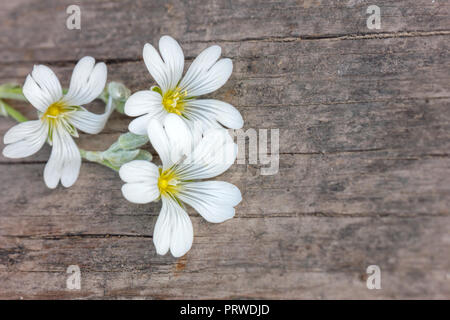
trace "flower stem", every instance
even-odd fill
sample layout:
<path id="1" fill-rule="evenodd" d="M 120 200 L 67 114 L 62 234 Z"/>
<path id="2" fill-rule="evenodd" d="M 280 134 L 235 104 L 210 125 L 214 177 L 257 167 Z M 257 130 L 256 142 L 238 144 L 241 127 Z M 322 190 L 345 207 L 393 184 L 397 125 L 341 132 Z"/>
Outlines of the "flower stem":
<path id="1" fill-rule="evenodd" d="M 0 109 L 3 109 L 6 113 L 6 114 L 10 116 L 14 119 L 19 122 L 24 122 L 29 120 L 23 115 L 23 114 L 16 110 L 8 104 L 1 100 L 0 101 Z"/>
<path id="2" fill-rule="evenodd" d="M 105 166 L 117 172 L 119 169 L 109 163 L 101 157 L 102 152 L 94 151 L 89 151 L 79 148 L 80 154 L 82 158 L 88 161 L 97 163 Z"/>
<path id="3" fill-rule="evenodd" d="M 26 97 L 24 96 L 22 88 L 18 85 L 14 84 L 6 84 L 0 86 L 0 99 L 12 99 L 16 100 L 27 101 Z"/>

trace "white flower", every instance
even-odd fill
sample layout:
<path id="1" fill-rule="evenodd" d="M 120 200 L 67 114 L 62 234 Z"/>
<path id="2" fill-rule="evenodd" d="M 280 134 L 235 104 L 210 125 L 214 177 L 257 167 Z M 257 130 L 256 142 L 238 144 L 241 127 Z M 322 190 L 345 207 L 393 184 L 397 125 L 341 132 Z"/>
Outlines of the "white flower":
<path id="1" fill-rule="evenodd" d="M 158 119 L 162 122 L 168 114 L 175 114 L 181 117 L 194 134 L 198 134 L 210 128 L 226 127 L 233 129 L 240 129 L 243 125 L 243 119 L 238 110 L 228 103 L 212 99 L 196 99 L 196 97 L 213 92 L 223 86 L 231 75 L 233 67 L 231 60 L 227 58 L 218 60 L 221 54 L 221 48 L 217 45 L 207 48 L 195 59 L 182 79 L 181 79 L 184 67 L 184 54 L 177 41 L 168 36 L 163 36 L 159 42 L 160 55 L 154 47 L 148 43 L 144 46 L 143 53 L 144 61 L 150 73 L 160 87 L 153 87 L 149 90 L 136 92 L 128 99 L 125 105 L 125 113 L 130 116 L 141 116 L 130 123 L 129 130 L 133 133 L 142 135 L 146 134 L 148 125 L 151 119 Z"/>
<path id="2" fill-rule="evenodd" d="M 44 171 L 44 181 L 49 188 L 56 188 L 60 179 L 63 186 L 68 187 L 74 184 L 79 174 L 81 163 L 81 156 L 72 136 L 78 137 L 77 128 L 89 134 L 99 133 L 103 128 L 109 116 L 113 110 L 111 100 L 108 103 L 104 114 L 98 115 L 87 111 L 82 105 L 88 104 L 100 95 L 105 86 L 107 75 L 107 69 L 104 63 L 95 63 L 95 59 L 91 57 L 84 57 L 76 65 L 72 75 L 68 92 L 64 96 L 59 80 L 51 69 L 43 65 L 35 65 L 31 74 L 27 76 L 23 89 L 23 93 L 30 103 L 38 110 L 39 120 L 28 121 L 12 127 L 4 136 L 4 143 L 8 145 L 3 149 L 3 156 L 11 158 L 20 158 L 29 156 L 39 151 L 47 140 L 52 146 L 52 151 Z"/>
<path id="3" fill-rule="evenodd" d="M 221 181 L 197 181 L 214 177 L 223 173 L 233 164 L 237 155 L 237 147 L 226 129 L 211 129 L 205 132 L 202 139 L 195 146 L 189 130 L 179 116 L 170 115 L 165 118 L 163 125 L 158 120 L 153 119 L 150 124 L 148 130 L 149 139 L 161 158 L 162 167 L 158 168 L 155 164 L 147 161 L 137 160 L 126 163 L 120 169 L 119 173 L 122 180 L 127 183 L 122 187 L 122 193 L 127 200 L 134 203 L 148 203 L 162 198 L 162 208 L 154 229 L 153 240 L 158 254 L 164 255 L 170 250 L 173 256 L 178 257 L 182 256 L 191 248 L 193 240 L 193 229 L 191 221 L 183 207 L 183 203 L 190 205 L 209 222 L 216 223 L 222 222 L 233 217 L 235 213 L 234 207 L 242 200 L 241 194 L 238 188 L 232 184 Z"/>

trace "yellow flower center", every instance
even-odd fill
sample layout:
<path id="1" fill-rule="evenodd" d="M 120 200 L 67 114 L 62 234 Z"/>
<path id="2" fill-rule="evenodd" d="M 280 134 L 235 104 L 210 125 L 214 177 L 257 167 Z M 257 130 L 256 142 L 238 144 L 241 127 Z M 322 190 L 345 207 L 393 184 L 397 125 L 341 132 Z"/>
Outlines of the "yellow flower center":
<path id="1" fill-rule="evenodd" d="M 49 106 L 43 116 L 45 118 L 50 120 L 51 119 L 55 119 L 61 114 L 65 112 L 66 107 L 67 107 L 65 103 L 61 101 L 57 101 Z"/>
<path id="2" fill-rule="evenodd" d="M 47 109 L 41 118 L 42 121 L 46 121 L 49 125 L 49 129 L 48 136 L 51 142 L 53 138 L 53 132 L 54 128 L 58 125 L 62 125 L 72 136 L 79 137 L 76 128 L 69 122 L 65 116 L 69 113 L 74 111 L 79 110 L 80 107 L 76 106 L 69 106 L 66 102 L 62 101 L 58 101 L 51 104 Z"/>
<path id="3" fill-rule="evenodd" d="M 178 182 L 177 178 L 175 174 L 170 168 L 165 171 L 163 173 L 161 168 L 159 169 L 160 173 L 160 177 L 158 179 L 158 187 L 160 191 L 160 194 L 165 196 L 169 195 L 170 196 L 174 196 L 178 191 L 178 185 L 177 187 Z"/>
<path id="4" fill-rule="evenodd" d="M 184 111 L 185 99 L 187 95 L 187 91 L 186 90 L 182 92 L 180 88 L 176 88 L 172 90 L 168 90 L 163 96 L 163 100 L 162 103 L 166 111 L 170 113 L 174 113 L 181 116 L 183 111 Z"/>

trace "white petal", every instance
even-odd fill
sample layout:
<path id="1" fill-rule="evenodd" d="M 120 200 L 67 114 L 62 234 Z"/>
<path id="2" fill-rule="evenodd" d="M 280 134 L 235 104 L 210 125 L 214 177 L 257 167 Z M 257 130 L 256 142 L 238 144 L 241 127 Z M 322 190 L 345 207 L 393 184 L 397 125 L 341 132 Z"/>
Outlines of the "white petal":
<path id="1" fill-rule="evenodd" d="M 65 188 L 72 186 L 76 181 L 79 175 L 81 164 L 81 156 L 79 150 L 72 137 L 66 132 L 66 138 L 62 140 L 65 142 L 65 146 L 66 154 L 61 176 L 61 183 Z"/>
<path id="2" fill-rule="evenodd" d="M 180 84 L 182 91 L 186 90 L 189 98 L 202 95 L 215 91 L 225 84 L 232 72 L 233 66 L 231 60 L 227 58 L 217 61 L 221 52 L 221 48 L 217 46 L 213 46 L 206 49 L 194 60 Z"/>
<path id="3" fill-rule="evenodd" d="M 31 120 L 33 121 L 28 121 L 16 124 L 7 131 L 4 136 L 3 140 L 5 144 L 10 144 L 25 139 L 30 136 L 36 135 L 36 133 L 40 131 L 42 126 L 46 126 L 46 122 L 39 120 Z"/>
<path id="4" fill-rule="evenodd" d="M 176 214 L 173 220 L 173 227 L 170 248 L 171 254 L 175 257 L 180 257 L 184 255 L 191 249 L 193 241 L 193 228 L 192 223 L 187 213 L 176 203 L 172 201 Z"/>
<path id="5" fill-rule="evenodd" d="M 181 178 L 185 180 L 207 179 L 221 174 L 227 170 L 232 165 L 236 159 L 237 153 L 237 146 L 233 141 L 226 129 L 211 129 L 206 132 L 202 139 L 191 154 L 184 160 L 182 164 L 177 167 L 177 175 Z"/>
<path id="6" fill-rule="evenodd" d="M 167 253 L 169 249 L 174 257 L 181 257 L 189 251 L 192 245 L 193 239 L 193 229 L 191 221 L 186 212 L 173 200 L 169 198 L 162 198 L 162 208 L 154 229 L 153 240 L 157 253 L 163 255 Z"/>
<path id="7" fill-rule="evenodd" d="M 211 121 L 216 121 L 228 128 L 235 129 L 239 129 L 243 127 L 243 119 L 239 111 L 234 107 L 230 104 L 219 100 L 209 99 L 194 99 L 188 101 L 185 108 L 184 112 L 189 119 L 195 120 L 199 120 L 207 118 Z"/>
<path id="8" fill-rule="evenodd" d="M 168 36 L 163 36 L 160 40 L 159 45 L 162 57 L 158 53 L 156 49 L 151 45 L 147 43 L 144 47 L 143 54 L 144 61 L 150 73 L 162 90 L 164 92 L 174 88 L 180 80 L 183 71 L 184 63 L 184 56 L 181 48 L 177 42 L 172 38 Z"/>
<path id="9" fill-rule="evenodd" d="M 48 130 L 47 122 L 37 120 L 19 123 L 7 131 L 4 137 L 4 143 L 8 144 L 3 151 L 3 156 L 11 158 L 20 158 L 29 156 L 41 149 L 47 138 Z"/>
<path id="10" fill-rule="evenodd" d="M 163 108 L 162 101 L 162 96 L 158 93 L 154 91 L 148 90 L 140 91 L 133 94 L 129 97 L 125 104 L 124 110 L 126 115 L 131 116 L 139 116 L 145 114 L 149 114 L 153 115 L 162 112 Z"/>
<path id="11" fill-rule="evenodd" d="M 208 181 L 204 182 L 195 182 L 184 184 L 182 190 L 179 194 L 179 199 L 191 206 L 209 222 L 216 223 L 220 223 L 233 217 L 235 213 L 234 206 L 241 202 L 242 198 L 240 190 L 232 184 L 221 181 Z"/>
<path id="12" fill-rule="evenodd" d="M 55 102 L 60 100 L 62 96 L 62 89 L 59 80 L 51 69 L 43 65 L 35 65 L 31 74 L 27 76 L 23 89 L 23 92 L 28 101 L 35 107 L 42 112 L 45 112 L 48 106 Z"/>
<path id="13" fill-rule="evenodd" d="M 65 187 L 69 187 L 74 184 L 78 177 L 81 164 L 81 157 L 78 148 L 70 135 L 61 124 L 57 124 L 53 130 L 52 143 L 53 141 L 52 151 L 49 160 L 46 165 L 44 171 L 44 181 L 49 188 L 55 188 L 61 178 L 61 184 Z"/>
<path id="14" fill-rule="evenodd" d="M 74 69 L 71 79 L 69 90 L 64 99 L 69 105 L 76 106 L 80 106 L 91 102 L 101 94 L 105 86 L 107 77 L 107 67 L 103 62 L 95 64 L 95 59 L 88 56 L 81 59 L 77 64 Z"/>
<path id="15" fill-rule="evenodd" d="M 48 106 L 53 103 L 51 97 L 47 93 L 42 91 L 41 89 L 35 81 L 30 74 L 27 77 L 23 87 L 23 92 L 28 101 L 37 109 L 42 112 L 45 112 Z"/>
<path id="16" fill-rule="evenodd" d="M 44 65 L 38 65 L 33 67 L 32 76 L 33 78 L 40 87 L 42 91 L 45 91 L 51 98 L 52 102 L 58 101 L 62 96 L 62 90 L 61 85 L 58 79 L 52 70 L 48 67 Z"/>
<path id="17" fill-rule="evenodd" d="M 142 204 L 149 203 L 157 199 L 160 195 L 158 185 L 157 187 L 157 182 L 153 183 L 146 181 L 147 182 L 128 183 L 124 184 L 121 189 L 124 197 L 129 201 L 133 203 Z"/>
<path id="18" fill-rule="evenodd" d="M 140 160 L 134 160 L 124 164 L 120 167 L 119 174 L 121 179 L 125 182 L 131 183 L 140 182 L 144 182 L 148 181 L 157 183 L 159 176 L 159 171 L 158 167 L 154 164 L 148 161 Z"/>
<path id="19" fill-rule="evenodd" d="M 146 135 L 149 127 L 150 121 L 153 119 L 158 121 L 162 121 L 167 114 L 167 112 L 163 111 L 162 112 L 157 114 L 158 115 L 149 114 L 141 116 L 131 121 L 128 127 L 129 131 L 135 134 L 140 135 Z"/>
<path id="20" fill-rule="evenodd" d="M 199 120 L 192 119 L 192 120 L 185 121 L 186 124 L 191 132 L 193 141 L 192 144 L 195 147 L 200 142 L 203 136 L 203 132 L 204 132 L 215 126 L 216 126 L 216 128 L 220 127 L 218 124 L 211 121 L 205 121 L 205 119 Z"/>
<path id="21" fill-rule="evenodd" d="M 163 171 L 170 167 L 173 163 L 171 159 L 171 152 L 170 147 L 169 140 L 165 131 L 161 123 L 157 119 L 152 119 L 148 127 L 148 134 L 150 142 L 158 154 L 161 159 L 163 166 Z"/>
<path id="22" fill-rule="evenodd" d="M 169 81 L 168 76 L 166 73 L 166 68 L 164 63 L 156 49 L 150 44 L 146 43 L 143 50 L 143 58 L 146 66 L 151 75 L 155 80 L 163 91 L 167 91 L 169 87 Z"/>
<path id="23" fill-rule="evenodd" d="M 198 81 L 214 64 L 219 58 L 221 53 L 221 48 L 216 45 L 209 47 L 201 52 L 194 60 L 180 83 L 180 87 L 187 88 L 191 84 Z"/>
<path id="24" fill-rule="evenodd" d="M 193 140 L 192 135 L 189 129 L 184 120 L 179 116 L 175 114 L 171 113 L 166 116 L 164 122 L 164 128 L 169 142 L 170 158 L 172 163 L 178 162 L 183 156 L 191 153 Z"/>
<path id="25" fill-rule="evenodd" d="M 102 131 L 109 117 L 114 110 L 112 99 L 111 95 L 109 98 L 103 114 L 95 114 L 88 111 L 83 107 L 76 111 L 67 115 L 67 117 L 71 123 L 77 128 L 87 133 L 92 134 L 96 134 Z"/>
<path id="26" fill-rule="evenodd" d="M 180 80 L 183 72 L 184 66 L 184 55 L 182 50 L 180 46 L 176 40 L 169 36 L 162 36 L 159 42 L 159 48 L 166 67 L 166 73 L 168 76 L 169 88 L 175 88 Z"/>
<path id="27" fill-rule="evenodd" d="M 122 192 L 125 198 L 130 202 L 142 204 L 151 202 L 157 199 L 160 195 L 158 186 L 157 186 L 159 174 L 159 171 L 157 166 L 150 162 L 142 160 L 134 160 L 121 166 L 119 173 L 122 180 L 128 183 L 122 187 Z"/>
<path id="28" fill-rule="evenodd" d="M 156 250 L 159 255 L 164 255 L 169 251 L 172 231 L 171 211 L 170 213 L 169 209 L 167 202 L 170 200 L 165 199 L 167 198 L 162 198 L 162 207 L 156 223 L 154 229 L 153 236 L 153 240 Z"/>
<path id="29" fill-rule="evenodd" d="M 138 135 L 144 135 L 147 133 L 148 127 L 150 122 L 153 117 L 152 115 L 144 115 L 135 119 L 130 122 L 128 128 L 131 133 Z"/>

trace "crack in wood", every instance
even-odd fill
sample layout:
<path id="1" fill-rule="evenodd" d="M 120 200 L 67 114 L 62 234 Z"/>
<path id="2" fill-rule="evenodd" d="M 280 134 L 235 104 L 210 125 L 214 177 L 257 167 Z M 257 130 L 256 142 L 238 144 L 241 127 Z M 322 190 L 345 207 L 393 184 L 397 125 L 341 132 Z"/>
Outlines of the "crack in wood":
<path id="1" fill-rule="evenodd" d="M 444 36 L 450 35 L 450 30 L 439 30 L 437 31 L 409 31 L 389 32 L 367 33 L 336 34 L 322 35 L 306 35 L 295 37 L 251 37 L 234 40 L 220 39 L 187 41 L 183 41 L 183 43 L 188 44 L 213 43 L 219 45 L 223 43 L 261 42 L 299 42 L 303 41 L 342 40 L 365 40 L 378 39 L 401 38 L 421 37 Z M 35 60 L 37 61 L 19 60 L 4 62 L 0 60 L 0 65 L 31 64 L 29 63 L 42 64 L 58 67 L 74 66 L 79 60 L 68 59 L 66 60 Z M 100 56 L 96 56 L 97 60 L 104 62 L 108 65 L 113 65 L 137 62 L 142 62 L 142 56 L 133 57 L 111 58 L 103 58 Z M 193 60 L 196 56 L 186 56 L 184 61 L 188 62 Z M 232 58 L 239 58 L 237 57 L 229 57 Z"/>
<path id="2" fill-rule="evenodd" d="M 296 37 L 252 37 L 233 40 L 221 39 L 205 40 L 185 41 L 185 43 L 229 43 L 252 42 L 295 42 L 302 41 L 339 40 L 355 40 L 378 39 L 396 38 L 415 37 L 428 37 L 435 36 L 450 35 L 450 30 L 439 30 L 437 31 L 410 31 L 388 32 L 366 33 L 335 34 L 315 35 L 304 35 Z"/>

